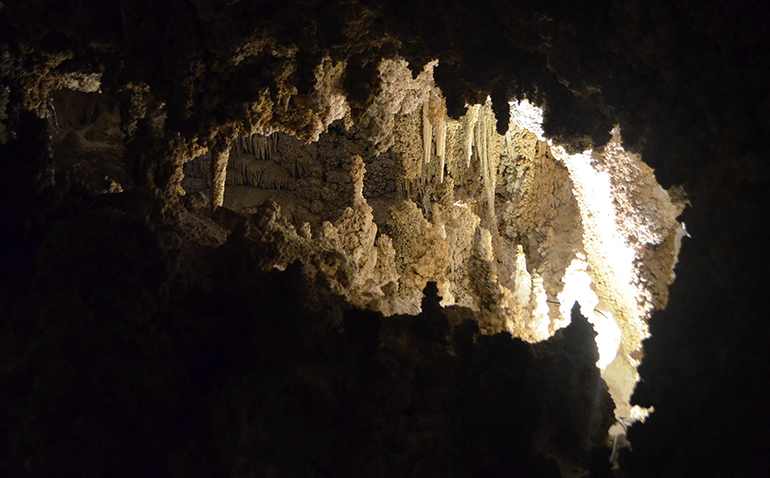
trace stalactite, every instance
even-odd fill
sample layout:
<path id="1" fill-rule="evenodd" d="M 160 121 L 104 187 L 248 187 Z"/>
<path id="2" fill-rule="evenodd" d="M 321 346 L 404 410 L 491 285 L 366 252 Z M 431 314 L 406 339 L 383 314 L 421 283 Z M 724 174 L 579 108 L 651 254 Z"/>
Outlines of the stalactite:
<path id="1" fill-rule="evenodd" d="M 278 135 L 271 135 L 266 137 L 264 136 L 259 136 L 258 141 L 259 150 L 258 154 L 255 152 L 257 159 L 271 159 L 274 155 L 277 150 L 278 140 Z"/>
<path id="2" fill-rule="evenodd" d="M 490 109 L 487 118 L 487 158 L 487 182 L 488 180 L 487 197 L 488 207 L 490 218 L 495 218 L 494 202 L 496 185 L 496 177 L 497 179 L 496 169 L 498 161 L 496 156 L 490 153 L 490 149 L 493 149 L 493 139 L 496 132 L 496 120 L 494 114 Z"/>
<path id="3" fill-rule="evenodd" d="M 473 130 L 473 146 L 472 148 L 479 161 L 482 177 L 485 177 L 486 150 L 483 146 L 487 143 L 484 141 L 485 137 L 484 127 L 485 127 L 483 120 L 480 122 L 476 121 Z"/>
<path id="4" fill-rule="evenodd" d="M 294 178 L 289 170 L 273 160 L 277 150 L 279 140 L 277 135 L 266 136 L 256 134 L 248 136 L 242 136 L 234 140 L 231 144 L 229 158 L 229 166 L 225 162 L 225 168 L 229 168 L 234 178 L 228 181 L 222 175 L 221 182 L 232 186 L 245 184 L 262 189 L 287 189 Z M 214 172 L 218 173 L 217 166 L 212 166 Z M 215 179 L 215 188 L 217 183 L 218 179 Z"/>
<path id="5" fill-rule="evenodd" d="M 513 138 L 512 140 L 510 133 L 510 129 L 508 133 L 507 131 L 504 137 L 505 139 L 505 147 L 508 155 L 512 160 L 516 158 L 516 156 L 513 144 Z"/>
<path id="6" fill-rule="evenodd" d="M 424 158 L 424 164 L 429 164 L 431 157 L 432 135 L 432 126 L 430 120 L 430 100 L 428 99 L 423 104 L 422 112 L 423 128 L 423 136 Z"/>
<path id="7" fill-rule="evenodd" d="M 488 197 L 489 183 L 487 162 L 488 162 L 487 152 L 486 129 L 486 124 L 482 117 L 482 120 L 476 125 L 475 130 L 474 148 L 475 148 L 479 160 L 480 168 L 483 180 L 483 189 L 488 202 Z"/>
<path id="8" fill-rule="evenodd" d="M 491 103 L 487 102 L 477 116 L 477 123 L 474 129 L 474 139 L 473 143 L 480 161 L 480 167 L 483 179 L 483 186 L 487 204 L 487 214 L 490 219 L 494 217 L 494 201 L 496 176 L 495 171 L 495 166 L 490 155 L 490 148 L 496 128 L 496 123 L 494 114 L 491 108 Z"/>
<path id="9" fill-rule="evenodd" d="M 466 168 L 470 167 L 470 163 L 472 155 L 472 146 L 474 138 L 474 131 L 478 116 L 480 105 L 477 104 L 469 107 L 464 119 L 464 138 L 462 146 L 463 146 L 463 156 L 466 162 Z"/>
<path id="10" fill-rule="evenodd" d="M 278 136 L 276 135 L 265 136 L 257 134 L 249 136 L 243 136 L 234 141 L 236 154 L 247 153 L 252 154 L 259 160 L 264 160 L 271 159 L 277 150 L 278 142 Z"/>
<path id="11" fill-rule="evenodd" d="M 411 185 L 412 181 L 408 179 L 404 179 L 401 183 L 401 190 L 403 194 L 404 197 L 411 197 L 412 192 L 412 188 Z"/>
<path id="12" fill-rule="evenodd" d="M 444 181 L 445 160 L 445 156 L 441 156 L 440 159 L 440 166 L 439 179 L 440 183 L 443 183 Z"/>
<path id="13" fill-rule="evenodd" d="M 246 166 L 244 175 L 246 179 L 247 184 L 258 187 L 260 185 L 262 176 L 264 169 L 265 164 L 261 161 L 252 160 Z"/>
<path id="14" fill-rule="evenodd" d="M 212 183 L 212 203 L 215 207 L 219 207 L 223 205 L 226 179 L 227 167 L 230 154 L 231 148 L 228 144 L 226 147 L 218 148 L 212 152 L 211 159 Z"/>
<path id="15" fill-rule="evenodd" d="M 445 115 L 441 113 L 437 115 L 436 122 L 436 153 L 440 160 L 440 168 L 439 179 L 442 184 L 444 180 L 444 174 L 446 159 L 446 126 Z"/>

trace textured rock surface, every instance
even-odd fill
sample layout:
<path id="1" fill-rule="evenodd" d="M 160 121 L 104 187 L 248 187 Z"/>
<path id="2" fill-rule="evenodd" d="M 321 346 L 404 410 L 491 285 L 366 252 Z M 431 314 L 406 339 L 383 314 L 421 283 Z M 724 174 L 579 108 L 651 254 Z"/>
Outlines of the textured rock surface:
<path id="1" fill-rule="evenodd" d="M 428 281 L 437 281 L 446 305 L 455 304 L 474 309 L 484 333 L 508 332 L 530 341 L 544 340 L 569 322 L 571 305 L 577 299 L 586 305 L 592 323 L 604 320 L 617 331 L 617 338 L 603 336 L 604 369 L 623 345 L 616 364 L 606 373 L 621 417 L 627 416 L 650 311 L 664 307 L 682 228 L 675 218 L 682 212 L 655 181 L 651 170 L 622 148 L 618 131 L 600 153 L 572 158 L 543 140 L 536 121 L 523 130 L 516 118 L 504 135 L 497 134 L 492 103 L 472 106 L 460 120 L 448 119 L 442 96 L 429 75 L 431 63 L 413 81 L 405 63 L 383 62 L 379 70 L 383 85 L 372 108 L 362 118 L 366 131 L 339 123 L 308 145 L 284 134 L 240 136 L 233 140 L 226 176 L 225 204 L 236 211 L 248 211 L 265 202 L 274 202 L 290 226 L 276 239 L 283 256 L 274 266 L 282 268 L 294 260 L 307 259 L 333 275 L 334 292 L 345 296 L 351 304 L 388 314 L 418 313 L 422 289 Z M 185 165 L 184 185 L 189 193 L 214 191 L 218 183 L 209 171 L 216 163 L 208 153 Z M 591 290 L 578 292 L 569 290 L 578 262 Z M 325 264 L 325 255 L 345 258 L 344 281 L 336 264 Z M 375 243 L 378 237 L 393 248 L 380 261 Z M 378 154 L 387 136 L 393 148 Z M 619 246 L 628 254 L 609 254 Z M 308 268 L 313 277 L 317 268 Z"/>
<path id="2" fill-rule="evenodd" d="M 357 306 L 395 314 L 416 312 L 423 280 L 436 280 L 445 302 L 466 305 L 484 333 L 507 330 L 530 340 L 550 334 L 565 316 L 559 293 L 565 270 L 592 273 L 598 312 L 609 312 L 624 327 L 623 356 L 629 368 L 643 359 L 637 348 L 649 325 L 632 319 L 631 308 L 667 307 L 653 314 L 634 401 L 657 411 L 628 433 L 634 450 L 619 459 L 628 476 L 763 476 L 767 471 L 768 325 L 762 306 L 767 250 L 768 162 L 764 144 L 769 129 L 767 8 L 756 2 L 507 2 L 395 2 L 125 1 L 0 3 L 0 159 L 2 362 L 4 474 L 36 476 L 63 471 L 75 475 L 236 475 L 276 470 L 306 476 L 339 476 L 365 469 L 400 475 L 546 473 L 529 453 L 531 402 L 501 421 L 498 417 L 529 366 L 496 369 L 498 362 L 524 364 L 526 344 L 498 335 L 455 340 L 472 350 L 465 389 L 450 389 L 466 423 L 481 424 L 476 433 L 456 429 L 457 448 L 436 447 L 429 417 L 437 409 L 430 391 L 385 394 L 360 402 L 352 398 L 380 387 L 357 354 L 339 359 L 340 369 L 318 370 L 314 354 L 331 353 L 325 322 L 342 323 L 340 295 Z M 561 155 L 521 131 L 511 143 L 508 100 L 524 98 L 545 107 L 544 135 L 573 154 L 595 146 L 593 161 L 614 178 L 610 185 L 622 213 L 616 235 L 631 248 L 640 279 L 619 296 L 603 282 L 618 271 L 597 272 L 603 248 L 589 245 L 579 194 L 571 198 Z M 403 390 L 417 390 L 442 367 L 404 347 Z M 392 205 L 410 213 L 434 248 L 385 233 Z M 670 205 L 639 162 L 618 163 L 610 139 L 613 125 L 621 124 L 625 149 L 639 153 L 674 199 Z M 254 163 L 227 182 L 222 152 L 248 136 Z M 564 432 L 570 443 L 539 447 L 570 465 L 589 466 L 580 437 Z M 670 267 L 681 231 L 671 226 L 682 202 L 674 185 L 681 185 L 690 205 L 681 216 L 692 239 L 685 239 L 672 288 Z M 273 156 L 256 158 L 253 136 L 278 138 Z M 330 417 L 354 403 L 364 403 L 355 417 L 326 423 L 313 417 Z M 174 430 L 188 422 L 194 431 L 220 427 L 183 444 Z M 254 451 L 267 442 L 276 461 L 256 462 Z M 286 268 L 299 257 L 304 265 L 266 279 L 261 271 Z M 664 214 L 640 224 L 637 213 L 651 208 Z M 392 338 L 413 319 L 394 319 Z M 341 370 L 355 371 L 331 382 L 324 377 Z M 214 208 L 220 199 L 240 213 Z M 104 396 L 107 381 L 121 393 Z M 290 412 L 300 408 L 312 411 L 300 418 Z M 468 451 L 452 464 L 455 449 Z M 305 300 L 312 312 L 295 310 Z"/>

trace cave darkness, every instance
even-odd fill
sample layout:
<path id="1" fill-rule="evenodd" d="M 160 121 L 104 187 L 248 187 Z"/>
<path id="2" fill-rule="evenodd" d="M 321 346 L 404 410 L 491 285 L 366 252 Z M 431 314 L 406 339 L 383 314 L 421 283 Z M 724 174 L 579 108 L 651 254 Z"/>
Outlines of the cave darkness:
<path id="1" fill-rule="evenodd" d="M 756 1 L 459 1 L 167 0 L 4 0 L 0 5 L 0 415 L 0 476 L 579 476 L 764 476 L 769 472 L 770 328 L 763 305 L 767 284 L 769 173 L 766 143 L 770 129 L 770 8 Z M 216 156 L 240 134 L 273 130 L 309 142 L 326 128 L 323 95 L 316 90 L 317 66 L 326 60 L 346 63 L 342 83 L 352 123 L 360 122 L 381 88 L 377 67 L 383 59 L 406 59 L 415 79 L 427 63 L 438 60 L 434 75 L 450 118 L 462 117 L 466 106 L 491 98 L 499 132 L 508 128 L 508 100 L 528 98 L 545 109 L 544 135 L 573 152 L 607 144 L 613 126 L 621 124 L 624 147 L 641 154 L 663 187 L 681 186 L 689 204 L 681 216 L 691 237 L 683 242 L 667 307 L 652 314 L 633 403 L 656 410 L 645 422 L 632 425 L 613 472 L 604 440 L 613 408 L 595 365 L 593 330 L 574 308 L 572 324 L 549 340 L 532 345 L 504 334 L 482 335 L 470 309 L 440 307 L 435 283 L 425 287 L 421 314 L 387 316 L 354 307 L 330 290 L 339 277 L 305 276 L 299 263 L 265 272 L 278 253 L 265 230 L 279 220 L 269 204 L 246 213 L 211 206 L 215 199 L 178 193 L 184 164 L 205 150 Z M 120 147 L 97 161 L 122 165 L 111 183 L 65 167 L 74 136 L 53 139 L 68 127 L 53 105 L 85 105 L 96 92 L 103 100 L 93 108 L 119 112 Z M 206 227 L 228 232 L 223 244 L 206 243 Z M 361 125 L 360 137 L 375 134 Z"/>

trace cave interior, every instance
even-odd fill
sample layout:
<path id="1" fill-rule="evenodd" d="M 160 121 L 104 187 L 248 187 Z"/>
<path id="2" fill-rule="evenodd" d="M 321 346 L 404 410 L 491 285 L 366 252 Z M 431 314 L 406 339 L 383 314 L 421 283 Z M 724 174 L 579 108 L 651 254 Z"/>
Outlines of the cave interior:
<path id="1" fill-rule="evenodd" d="M 0 476 L 11 476 L 592 477 L 765 476 L 769 472 L 770 328 L 762 301 L 766 287 L 770 169 L 764 144 L 770 132 L 770 10 L 759 2 L 602 0 L 583 2 L 288 0 L 278 3 L 260 0 L 43 0 L 0 4 Z"/>

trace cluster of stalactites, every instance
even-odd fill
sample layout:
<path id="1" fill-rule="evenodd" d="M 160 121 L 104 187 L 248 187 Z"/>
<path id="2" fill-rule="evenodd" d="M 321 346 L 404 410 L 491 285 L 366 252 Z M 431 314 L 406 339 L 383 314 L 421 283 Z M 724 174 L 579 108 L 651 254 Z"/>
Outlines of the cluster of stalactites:
<path id="1" fill-rule="evenodd" d="M 275 153 L 278 143 L 278 135 L 265 136 L 258 134 L 253 134 L 249 136 L 242 136 L 234 140 L 233 144 L 236 154 L 249 153 L 254 155 L 256 159 L 263 160 L 271 159 Z"/>
<path id="2" fill-rule="evenodd" d="M 500 152 L 495 146 L 498 139 L 495 116 L 489 100 L 483 105 L 477 104 L 468 107 L 466 115 L 455 125 L 450 127 L 451 121 L 447 116 L 445 103 L 439 92 L 431 92 L 421 104 L 422 144 L 423 156 L 420 169 L 423 181 L 427 181 L 426 168 L 436 157 L 439 161 L 438 170 L 438 181 L 443 184 L 445 175 L 452 161 L 463 161 L 466 170 L 470 169 L 474 156 L 478 161 L 478 170 L 481 175 L 487 214 L 490 218 L 494 216 L 494 195 L 496 183 L 496 169 L 498 160 L 495 156 Z M 460 134 L 453 134 L 448 140 L 448 133 L 450 129 Z"/>
<path id="3" fill-rule="evenodd" d="M 462 146 L 463 156 L 466 162 L 466 168 L 470 167 L 473 149 L 473 144 L 474 134 L 473 134 L 478 117 L 479 110 L 481 105 L 477 104 L 468 107 L 468 110 L 463 119 L 465 135 L 464 134 Z"/>
<path id="4" fill-rule="evenodd" d="M 438 158 L 440 162 L 439 175 L 439 181 L 443 183 L 446 165 L 446 152 L 447 122 L 446 106 L 442 97 L 438 94 L 434 93 L 430 93 L 422 105 L 422 133 L 424 157 L 423 158 L 423 164 L 428 165 L 431 161 L 433 154 L 433 144 L 435 139 L 435 154 Z"/>
<path id="5" fill-rule="evenodd" d="M 494 215 L 494 201 L 496 182 L 496 170 L 497 162 L 494 156 L 494 141 L 496 133 L 496 121 L 494 113 L 491 106 L 491 102 L 487 101 L 485 105 L 481 106 L 477 111 L 473 132 L 473 146 L 479 161 L 479 167 L 482 177 L 488 216 L 491 219 Z"/>

